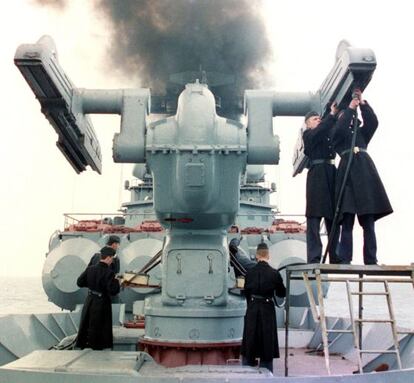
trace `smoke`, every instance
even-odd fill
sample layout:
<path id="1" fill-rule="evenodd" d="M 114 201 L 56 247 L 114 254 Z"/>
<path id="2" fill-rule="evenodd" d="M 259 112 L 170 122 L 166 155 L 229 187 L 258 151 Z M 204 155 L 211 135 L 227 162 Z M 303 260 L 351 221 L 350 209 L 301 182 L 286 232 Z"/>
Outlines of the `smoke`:
<path id="1" fill-rule="evenodd" d="M 258 0 L 113 0 L 95 0 L 97 15 L 107 23 L 110 35 L 109 50 L 106 61 L 108 73 L 119 72 L 128 78 L 137 85 L 151 88 L 152 94 L 165 94 L 176 97 L 183 87 L 183 83 L 203 77 L 201 71 L 206 71 L 207 82 L 221 102 L 223 112 L 227 109 L 241 109 L 242 94 L 245 89 L 257 87 L 267 77 L 263 66 L 270 57 L 270 46 L 260 12 L 262 2 Z M 186 72 L 181 84 L 171 80 L 171 75 Z"/>
<path id="2" fill-rule="evenodd" d="M 152 93 L 165 93 L 168 87 L 169 78 L 171 74 L 189 71 L 196 72 L 201 69 L 207 72 L 207 83 L 214 84 L 216 76 L 208 72 L 215 72 L 234 76 L 235 83 L 217 88 L 214 93 L 222 98 L 222 108 L 233 108 L 235 102 L 239 104 L 242 92 L 246 89 L 254 87 L 265 77 L 264 65 L 270 54 L 270 45 L 266 35 L 265 27 L 259 13 L 261 1 L 241 0 L 128 0 L 121 1 L 107 0 L 97 0 L 96 4 L 112 27 L 111 63 L 123 73 L 133 78 L 137 75 L 141 80 L 141 85 L 152 88 Z M 175 92 L 181 91 L 179 86 Z"/>

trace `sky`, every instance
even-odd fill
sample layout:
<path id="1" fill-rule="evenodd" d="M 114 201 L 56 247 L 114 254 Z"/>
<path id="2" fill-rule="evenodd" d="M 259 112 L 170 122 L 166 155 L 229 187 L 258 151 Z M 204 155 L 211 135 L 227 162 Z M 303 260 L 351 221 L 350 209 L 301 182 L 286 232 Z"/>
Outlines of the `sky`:
<path id="1" fill-rule="evenodd" d="M 40 111 L 40 105 L 13 63 L 14 52 L 19 44 L 36 42 L 44 33 L 52 36 L 57 46 L 60 64 L 76 86 L 87 88 L 131 88 L 130 80 L 115 69 L 110 72 L 103 63 L 107 60 L 108 37 L 105 22 L 93 11 L 93 1 L 72 0 L 63 13 L 49 7 L 41 7 L 28 0 L 15 0 L 0 12 L 0 69 L 2 128 L 0 157 L 2 173 L 2 184 L 0 190 L 0 237 L 6 247 L 2 252 L 0 275 L 40 276 L 50 237 L 55 230 L 63 229 L 63 213 L 114 213 L 129 196 L 123 189 L 124 180 L 131 179 L 131 165 L 113 164 L 112 159 L 112 135 L 119 131 L 119 116 L 93 116 L 94 127 L 100 141 L 103 157 L 103 172 L 101 176 L 90 170 L 77 175 L 55 145 L 57 135 Z M 414 204 L 412 200 L 414 182 L 411 168 L 413 131 L 410 102 L 414 80 L 412 65 L 414 61 L 413 46 L 414 27 L 408 1 L 396 0 L 392 2 L 363 1 L 333 2 L 328 0 L 298 1 L 264 1 L 263 16 L 272 46 L 272 60 L 267 64 L 271 74 L 268 80 L 269 87 L 278 91 L 316 91 L 333 65 L 337 44 L 344 38 L 357 47 L 370 48 L 375 52 L 378 64 L 372 80 L 364 94 L 378 115 L 380 125 L 369 147 L 394 209 L 393 214 L 377 222 L 378 256 L 380 263 L 405 264 L 412 262 L 411 243 Z M 267 181 L 276 181 L 278 192 L 272 199 L 282 213 L 303 213 L 305 208 L 305 174 L 292 178 L 292 152 L 302 118 L 279 118 L 274 119 L 274 129 L 281 139 L 280 164 L 276 167 L 267 167 Z M 355 263 L 362 263 L 361 232 L 356 223 Z"/>

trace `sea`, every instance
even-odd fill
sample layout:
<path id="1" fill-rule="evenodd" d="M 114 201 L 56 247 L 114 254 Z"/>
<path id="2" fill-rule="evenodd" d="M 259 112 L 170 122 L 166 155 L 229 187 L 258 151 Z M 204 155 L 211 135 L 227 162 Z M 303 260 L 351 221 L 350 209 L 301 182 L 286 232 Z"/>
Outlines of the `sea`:
<path id="1" fill-rule="evenodd" d="M 41 279 L 37 277 L 6 277 L 2 276 L 0 279 L 0 316 L 11 314 L 21 314 L 42 313 L 61 312 L 60 308 L 48 300 L 48 298 L 43 289 Z M 392 301 L 395 315 L 398 327 L 410 329 L 414 329 L 414 285 L 406 283 L 404 284 L 390 283 Z M 332 283 L 329 288 L 325 302 L 325 310 L 329 316 L 349 317 L 349 307 L 347 299 L 346 289 L 344 283 Z M 364 296 L 364 310 L 363 315 L 365 318 L 388 319 L 390 315 L 386 301 L 385 296 Z M 366 283 L 364 290 L 372 292 L 377 291 L 384 291 L 384 284 Z M 357 302 L 358 298 L 354 295 L 353 302 L 353 309 L 356 314 L 358 309 Z M 352 287 L 357 292 L 357 286 L 355 283 Z"/>

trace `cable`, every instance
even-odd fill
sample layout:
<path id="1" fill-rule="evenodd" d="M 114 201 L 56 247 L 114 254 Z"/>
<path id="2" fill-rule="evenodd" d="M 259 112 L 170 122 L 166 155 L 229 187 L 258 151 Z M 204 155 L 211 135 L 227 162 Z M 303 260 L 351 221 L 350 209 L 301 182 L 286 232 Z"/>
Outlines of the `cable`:
<path id="1" fill-rule="evenodd" d="M 246 270 L 237 259 L 234 254 L 230 251 L 229 250 L 230 258 L 230 263 L 240 274 L 240 275 L 244 277 L 246 274 Z"/>
<path id="2" fill-rule="evenodd" d="M 341 206 L 342 202 L 342 199 L 346 184 L 348 179 L 349 173 L 354 155 L 354 150 L 355 146 L 358 127 L 358 115 L 357 110 L 354 117 L 354 130 L 351 144 L 350 153 L 347 164 L 343 180 L 338 197 L 338 200 L 336 204 L 335 212 L 332 224 L 331 231 L 328 236 L 328 242 L 323 256 L 320 263 L 325 263 L 326 261 L 327 255 L 331 246 L 332 246 L 332 242 L 335 236 L 338 224 L 338 220 Z"/>

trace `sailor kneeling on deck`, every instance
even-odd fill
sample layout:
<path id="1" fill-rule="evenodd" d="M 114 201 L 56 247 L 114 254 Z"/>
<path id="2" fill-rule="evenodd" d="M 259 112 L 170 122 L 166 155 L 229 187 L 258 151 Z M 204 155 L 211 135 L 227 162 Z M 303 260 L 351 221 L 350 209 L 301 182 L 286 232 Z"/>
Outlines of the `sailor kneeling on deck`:
<path id="1" fill-rule="evenodd" d="M 77 280 L 78 287 L 87 287 L 89 290 L 82 311 L 76 346 L 82 349 L 87 348 L 91 348 L 95 350 L 101 350 L 113 347 L 112 316 L 111 295 L 116 295 L 120 290 L 120 285 L 113 271 L 109 269 L 116 251 L 110 247 L 107 246 L 101 249 L 101 260 L 96 264 L 87 267 Z"/>
<path id="2" fill-rule="evenodd" d="M 273 298 L 275 293 L 278 297 L 285 297 L 286 290 L 280 273 L 269 265 L 269 249 L 265 243 L 260 243 L 257 248 L 256 256 L 258 263 L 252 268 L 248 270 L 245 279 L 245 285 L 244 292 L 247 302 L 247 308 L 244 320 L 244 327 L 241 351 L 243 365 L 256 366 L 256 358 L 260 358 L 259 366 L 264 367 L 273 372 L 273 358 L 279 358 L 279 351 L 275 307 Z"/>

